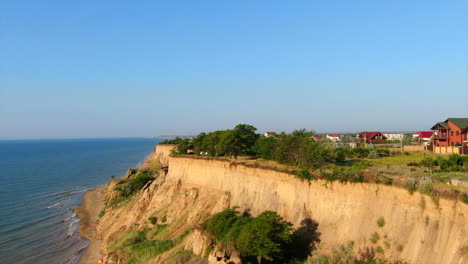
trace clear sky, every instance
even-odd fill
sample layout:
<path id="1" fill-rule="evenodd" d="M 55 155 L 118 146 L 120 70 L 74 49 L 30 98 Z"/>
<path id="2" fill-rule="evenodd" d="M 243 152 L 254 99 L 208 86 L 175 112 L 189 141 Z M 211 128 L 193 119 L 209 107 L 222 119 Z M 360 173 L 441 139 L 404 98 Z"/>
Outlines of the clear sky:
<path id="1" fill-rule="evenodd" d="M 16 0 L 0 2 L 0 139 L 158 136 L 162 134 L 195 134 L 202 131 L 230 128 L 239 123 L 250 123 L 262 131 L 290 131 L 297 128 L 311 129 L 321 132 L 376 130 L 427 130 L 436 122 L 449 117 L 468 117 L 468 0 L 434 1 L 346 1 L 83 1 L 28 1 Z"/>

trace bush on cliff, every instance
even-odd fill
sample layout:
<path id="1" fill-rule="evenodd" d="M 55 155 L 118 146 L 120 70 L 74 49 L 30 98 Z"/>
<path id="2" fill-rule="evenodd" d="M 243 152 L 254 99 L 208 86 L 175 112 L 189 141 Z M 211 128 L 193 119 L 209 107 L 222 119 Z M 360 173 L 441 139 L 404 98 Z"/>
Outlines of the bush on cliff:
<path id="1" fill-rule="evenodd" d="M 202 225 L 205 230 L 214 236 L 219 245 L 225 248 L 230 248 L 234 247 L 240 253 L 242 260 L 246 263 L 256 262 L 269 263 L 292 263 L 299 260 L 304 261 L 310 254 L 314 247 L 315 243 L 319 241 L 319 234 L 317 231 L 318 224 L 311 220 L 307 221 L 303 221 L 301 227 L 294 231 L 292 229 L 292 224 L 286 221 L 274 211 L 266 211 L 254 218 L 247 213 L 241 214 L 235 209 L 227 209 L 207 219 Z"/>
<path id="2" fill-rule="evenodd" d="M 148 171 L 145 172 L 140 172 L 135 176 L 128 180 L 121 180 L 123 181 L 119 182 L 119 185 L 114 189 L 118 191 L 121 197 L 126 198 L 131 196 L 140 190 L 150 181 L 154 180 L 157 176 Z"/>
<path id="3" fill-rule="evenodd" d="M 372 247 L 367 247 L 358 251 L 358 254 L 355 254 L 354 246 L 354 242 L 350 242 L 345 245 L 340 245 L 336 247 L 332 248 L 331 254 L 318 254 L 307 260 L 304 264 L 367 264 L 408 264 L 408 262 L 401 260 L 390 260 L 381 255 L 376 254 L 382 250 L 379 246 L 375 249 Z"/>

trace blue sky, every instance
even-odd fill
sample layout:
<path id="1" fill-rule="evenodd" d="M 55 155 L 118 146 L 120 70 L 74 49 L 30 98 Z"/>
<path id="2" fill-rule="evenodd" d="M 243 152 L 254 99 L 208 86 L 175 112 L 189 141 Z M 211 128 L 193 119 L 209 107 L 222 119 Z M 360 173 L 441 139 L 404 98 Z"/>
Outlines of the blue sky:
<path id="1" fill-rule="evenodd" d="M 0 139 L 37 138 L 126 137 L 168 134 L 193 134 L 203 131 L 229 128 L 239 123 L 250 123 L 262 131 L 288 131 L 298 128 L 312 129 L 321 132 L 376 130 L 424 130 L 447 117 L 468 117 L 468 1 L 170 1 L 18 1 L 0 2 Z"/>

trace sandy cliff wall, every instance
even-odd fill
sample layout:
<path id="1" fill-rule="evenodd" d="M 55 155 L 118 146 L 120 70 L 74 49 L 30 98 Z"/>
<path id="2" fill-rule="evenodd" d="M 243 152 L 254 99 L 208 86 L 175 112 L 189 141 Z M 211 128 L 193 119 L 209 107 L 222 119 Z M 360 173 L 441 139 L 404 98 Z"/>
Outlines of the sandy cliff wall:
<path id="1" fill-rule="evenodd" d="M 402 258 L 415 263 L 468 263 L 468 205 L 456 201 L 441 199 L 438 207 L 429 197 L 417 193 L 410 195 L 405 189 L 377 184 L 353 184 L 327 183 L 323 181 L 305 182 L 284 173 L 258 168 L 251 168 L 240 165 L 234 165 L 227 161 L 182 157 L 169 157 L 161 155 L 169 164 L 169 172 L 163 185 L 170 186 L 184 186 L 187 190 L 191 188 L 197 191 L 197 196 L 204 197 L 212 196 L 211 200 L 207 198 L 202 204 L 207 204 L 219 200 L 218 205 L 210 208 L 211 213 L 221 210 L 224 205 L 239 206 L 243 209 L 250 208 L 254 215 L 266 210 L 275 210 L 287 220 L 298 225 L 303 218 L 310 217 L 318 222 L 322 240 L 321 247 L 325 248 L 352 240 L 360 247 L 366 245 L 381 246 L 385 251 L 385 255 Z M 379 233 L 380 239 L 375 245 L 368 240 L 374 232 Z M 376 223 L 379 217 L 385 218 L 385 224 L 381 229 Z M 163 153 L 168 151 L 166 146 Z"/>
<path id="2" fill-rule="evenodd" d="M 153 159 L 159 159 L 163 165 L 167 165 L 169 157 L 176 148 L 176 145 L 168 144 L 157 144 L 156 147 L 153 157 Z"/>

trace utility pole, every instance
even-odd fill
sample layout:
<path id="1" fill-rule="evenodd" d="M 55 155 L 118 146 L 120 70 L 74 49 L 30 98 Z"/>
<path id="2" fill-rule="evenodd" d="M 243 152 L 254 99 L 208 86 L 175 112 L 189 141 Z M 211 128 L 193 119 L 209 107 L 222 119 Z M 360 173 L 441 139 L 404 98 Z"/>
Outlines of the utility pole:
<path id="1" fill-rule="evenodd" d="M 401 141 L 400 139 L 401 145 L 401 150 L 402 152 L 404 148 L 403 145 L 404 134 L 402 132 L 401 137 Z"/>

